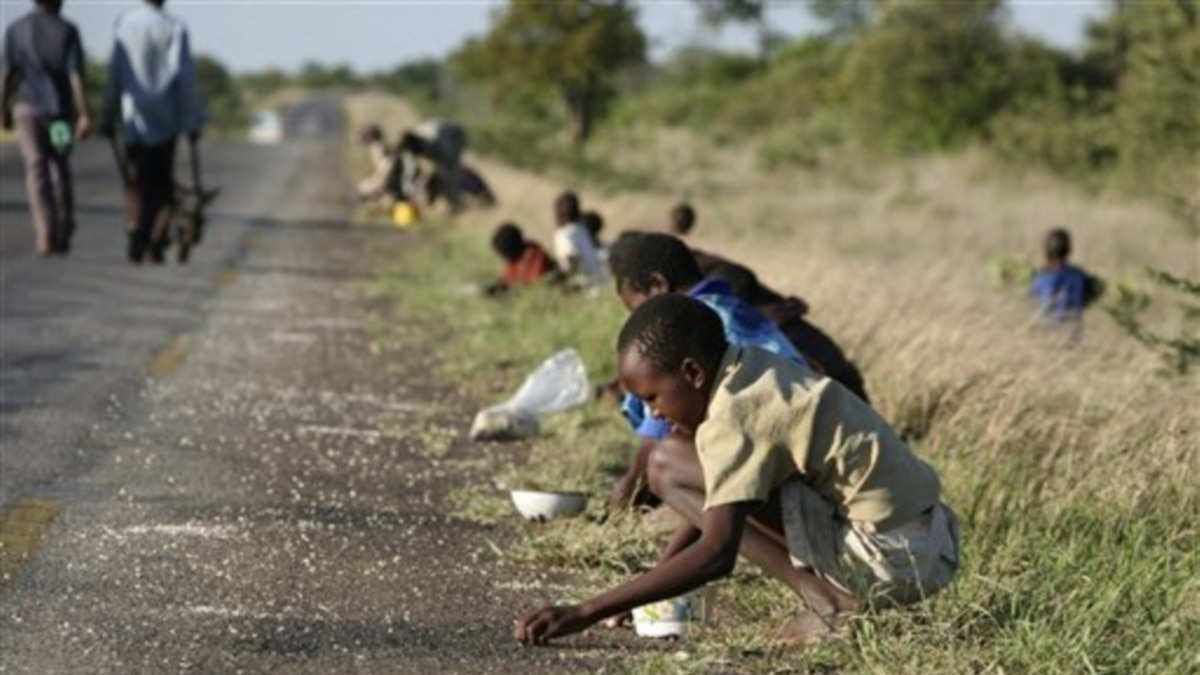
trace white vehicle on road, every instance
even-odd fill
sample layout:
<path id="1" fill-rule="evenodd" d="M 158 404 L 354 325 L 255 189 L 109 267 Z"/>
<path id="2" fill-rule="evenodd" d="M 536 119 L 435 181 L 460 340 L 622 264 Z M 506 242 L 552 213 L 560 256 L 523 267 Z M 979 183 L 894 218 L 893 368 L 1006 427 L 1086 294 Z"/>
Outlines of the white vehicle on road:
<path id="1" fill-rule="evenodd" d="M 248 134 L 249 140 L 256 143 L 267 144 L 279 143 L 283 138 L 283 127 L 282 120 L 279 114 L 272 110 L 262 110 L 255 113 L 253 123 Z"/>

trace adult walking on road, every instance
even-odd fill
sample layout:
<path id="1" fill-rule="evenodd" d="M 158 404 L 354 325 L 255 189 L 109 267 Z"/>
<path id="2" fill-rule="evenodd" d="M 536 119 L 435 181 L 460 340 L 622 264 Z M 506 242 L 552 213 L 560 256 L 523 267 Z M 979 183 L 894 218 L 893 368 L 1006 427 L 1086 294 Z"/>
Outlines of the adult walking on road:
<path id="1" fill-rule="evenodd" d="M 424 122 L 403 135 L 400 146 L 401 153 L 410 153 L 427 159 L 435 165 L 435 176 L 453 214 L 462 210 L 461 188 L 462 176 L 462 157 L 467 144 L 466 132 L 459 124 L 445 120 L 435 119 Z"/>
<path id="2" fill-rule="evenodd" d="M 155 263 L 163 262 L 176 206 L 174 168 L 177 137 L 186 133 L 194 151 L 206 119 L 199 90 L 186 28 L 180 21 L 163 10 L 164 0 L 145 0 L 143 5 L 124 14 L 117 19 L 109 79 L 100 130 L 112 140 L 119 131 L 124 147 L 117 148 L 122 178 L 136 196 L 135 225 L 129 234 L 128 255 L 132 262 L 139 263 L 147 256 Z"/>
<path id="3" fill-rule="evenodd" d="M 9 26 L 5 34 L 5 53 L 6 71 L 3 90 L 3 128 L 8 131 L 15 127 L 25 167 L 26 185 L 36 236 L 36 249 L 39 256 L 66 255 L 75 226 L 73 194 L 69 157 L 74 138 L 85 139 L 91 132 L 91 120 L 84 92 L 84 57 L 81 39 L 75 26 L 61 17 L 62 0 L 36 0 L 35 9 Z"/>

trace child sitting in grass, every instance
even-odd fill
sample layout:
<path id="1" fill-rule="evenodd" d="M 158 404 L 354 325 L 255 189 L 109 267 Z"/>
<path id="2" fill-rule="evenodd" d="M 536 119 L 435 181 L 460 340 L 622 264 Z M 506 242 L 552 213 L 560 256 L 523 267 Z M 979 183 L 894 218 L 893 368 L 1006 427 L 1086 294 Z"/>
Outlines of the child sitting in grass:
<path id="1" fill-rule="evenodd" d="M 661 293 L 683 293 L 700 300 L 715 310 L 720 317 L 729 342 L 737 346 L 754 346 L 774 352 L 801 363 L 805 362 L 803 356 L 767 317 L 732 295 L 729 285 L 722 281 L 705 279 L 688 247 L 676 237 L 660 233 L 625 233 L 613 245 L 610 262 L 619 298 L 629 311 L 633 311 L 647 299 Z M 621 407 L 642 441 L 633 464 L 614 486 L 610 498 L 610 510 L 623 510 L 633 500 L 645 477 L 647 461 L 655 443 L 671 434 L 671 425 L 652 416 L 647 405 L 635 396 L 626 396 Z"/>
<path id="2" fill-rule="evenodd" d="M 675 205 L 670 212 L 668 225 L 670 233 L 680 237 L 687 237 L 695 225 L 696 217 L 695 209 L 688 203 L 682 202 Z"/>
<path id="3" fill-rule="evenodd" d="M 1033 276 L 1030 289 L 1031 295 L 1040 303 L 1042 315 L 1056 322 L 1077 321 L 1085 308 L 1099 296 L 1099 281 L 1080 268 L 1067 262 L 1071 252 L 1071 236 L 1065 229 L 1058 228 L 1050 231 L 1045 238 L 1045 265 Z"/>
<path id="4" fill-rule="evenodd" d="M 609 247 L 603 243 L 600 234 L 604 227 L 604 219 L 598 212 L 593 210 L 584 212 L 581 217 L 582 224 L 587 231 L 590 239 L 597 253 L 597 255 L 602 265 L 608 263 L 609 255 Z"/>
<path id="5" fill-rule="evenodd" d="M 555 280 L 560 276 L 557 266 L 542 247 L 534 241 L 526 239 L 518 226 L 512 223 L 504 223 L 495 230 L 492 239 L 493 250 L 506 262 L 500 280 L 488 287 L 488 295 L 496 295 L 502 293 L 512 286 L 529 285 L 546 280 Z"/>
<path id="6" fill-rule="evenodd" d="M 605 281 L 605 272 L 589 233 L 582 223 L 580 203 L 577 194 L 568 191 L 561 194 L 554 203 L 554 215 L 557 228 L 554 237 L 554 256 L 560 268 L 572 283 L 585 288 L 596 288 Z"/>
<path id="7" fill-rule="evenodd" d="M 718 315 L 701 301 L 678 294 L 664 294 L 646 300 L 625 323 L 617 343 L 618 371 L 623 386 L 651 404 L 655 414 L 671 421 L 683 434 L 656 450 L 651 478 L 655 491 L 686 521 L 653 569 L 579 605 L 545 607 L 522 616 L 513 630 L 518 641 L 538 644 L 580 631 L 605 618 L 694 590 L 733 571 L 739 553 L 793 590 L 808 606 L 775 636 L 805 645 L 846 630 L 849 616 L 880 605 L 914 603 L 944 588 L 957 572 L 959 549 L 955 515 L 940 500 L 940 483 L 935 470 L 914 455 L 871 408 L 836 383 L 789 359 L 757 349 L 730 346 Z"/>

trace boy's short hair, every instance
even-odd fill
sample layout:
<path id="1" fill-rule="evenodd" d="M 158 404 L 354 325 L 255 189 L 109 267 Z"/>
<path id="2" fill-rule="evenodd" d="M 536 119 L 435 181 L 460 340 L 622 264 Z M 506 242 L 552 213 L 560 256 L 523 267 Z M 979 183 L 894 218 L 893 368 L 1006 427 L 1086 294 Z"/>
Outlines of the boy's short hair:
<path id="1" fill-rule="evenodd" d="M 593 239 L 597 238 L 604 225 L 604 219 L 597 211 L 587 211 L 582 214 L 581 219 L 583 224 Z"/>
<path id="2" fill-rule="evenodd" d="M 1045 240 L 1045 252 L 1048 258 L 1059 260 L 1066 260 L 1071 252 L 1071 238 L 1069 233 L 1066 229 L 1060 228 L 1055 228 L 1048 233 Z"/>
<path id="3" fill-rule="evenodd" d="M 671 225 L 672 231 L 680 235 L 687 235 L 694 227 L 696 216 L 694 208 L 689 204 L 685 202 L 681 202 L 673 207 L 670 214 Z"/>
<path id="4" fill-rule="evenodd" d="M 567 223 L 577 221 L 580 217 L 580 204 L 578 196 L 573 191 L 565 191 L 556 198 L 554 207 L 556 214 L 563 223 Z"/>
<path id="5" fill-rule="evenodd" d="M 641 356 L 662 372 L 677 372 L 686 358 L 691 358 L 714 371 L 728 348 L 722 321 L 715 311 L 702 302 L 682 294 L 668 293 L 649 298 L 636 309 L 627 320 L 619 334 L 617 348 L 619 354 L 625 354 L 629 348 L 636 348 Z"/>
<path id="6" fill-rule="evenodd" d="M 610 252 L 610 264 L 613 275 L 619 285 L 623 280 L 633 291 L 646 292 L 650 287 L 652 274 L 657 273 L 666 278 L 672 291 L 688 288 L 703 280 L 703 275 L 690 249 L 679 239 L 669 234 L 652 232 L 620 237 L 612 246 Z"/>
<path id="7" fill-rule="evenodd" d="M 510 222 L 506 222 L 497 227 L 492 238 L 492 248 L 505 259 L 510 261 L 518 259 L 524 251 L 525 245 L 523 234 L 518 226 Z"/>

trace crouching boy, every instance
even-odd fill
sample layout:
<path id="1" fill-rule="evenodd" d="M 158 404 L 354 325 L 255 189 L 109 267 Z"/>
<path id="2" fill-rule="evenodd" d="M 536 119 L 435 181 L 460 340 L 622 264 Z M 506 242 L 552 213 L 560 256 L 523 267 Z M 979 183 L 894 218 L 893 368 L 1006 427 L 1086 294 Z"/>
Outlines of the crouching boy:
<path id="1" fill-rule="evenodd" d="M 671 421 L 680 433 L 656 448 L 649 473 L 653 490 L 690 524 L 678 530 L 655 568 L 579 605 L 546 607 L 521 617 L 514 632 L 520 642 L 537 643 L 583 630 L 594 623 L 645 604 L 677 596 L 731 573 L 739 553 L 793 590 L 807 605 L 776 637 L 806 644 L 845 630 L 848 616 L 881 604 L 910 604 L 939 591 L 951 581 L 958 568 L 958 534 L 954 513 L 941 502 L 937 472 L 913 454 L 870 407 L 840 385 L 788 359 L 751 347 L 729 347 L 719 317 L 700 301 L 675 293 L 648 298 L 627 320 L 618 339 L 618 368 L 622 386 L 648 403 L 655 415 Z"/>

